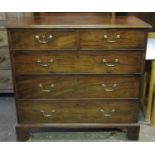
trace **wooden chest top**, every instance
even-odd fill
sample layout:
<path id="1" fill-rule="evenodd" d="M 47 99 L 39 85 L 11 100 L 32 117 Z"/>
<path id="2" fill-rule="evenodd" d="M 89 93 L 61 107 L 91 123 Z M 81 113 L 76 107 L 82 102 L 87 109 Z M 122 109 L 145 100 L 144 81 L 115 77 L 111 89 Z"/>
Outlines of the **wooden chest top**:
<path id="1" fill-rule="evenodd" d="M 114 18 L 112 17 L 97 15 L 99 16 L 55 16 L 51 15 L 51 16 L 26 17 L 18 18 L 18 20 L 12 20 L 7 22 L 7 27 L 10 28 L 143 28 L 151 28 L 151 25 L 148 24 L 141 20 L 137 18 L 132 16 L 124 17 L 119 17 L 119 16 Z"/>

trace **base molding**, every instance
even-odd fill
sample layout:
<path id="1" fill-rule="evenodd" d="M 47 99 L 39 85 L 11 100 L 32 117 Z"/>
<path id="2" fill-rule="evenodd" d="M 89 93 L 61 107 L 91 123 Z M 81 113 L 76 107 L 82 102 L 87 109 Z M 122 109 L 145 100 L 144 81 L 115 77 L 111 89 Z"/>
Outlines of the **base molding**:
<path id="1" fill-rule="evenodd" d="M 114 128 L 123 130 L 126 129 L 127 131 L 127 138 L 130 140 L 138 140 L 139 136 L 140 125 L 138 123 L 128 124 L 112 124 L 94 123 L 54 123 L 50 124 L 18 124 L 16 127 L 17 142 L 18 141 L 27 141 L 30 137 L 31 134 L 30 133 L 31 131 L 35 132 L 42 131 L 46 132 L 53 131 L 58 131 L 56 132 L 63 131 L 71 131 L 75 132 L 80 131 L 104 131 L 104 129 L 114 129 Z"/>

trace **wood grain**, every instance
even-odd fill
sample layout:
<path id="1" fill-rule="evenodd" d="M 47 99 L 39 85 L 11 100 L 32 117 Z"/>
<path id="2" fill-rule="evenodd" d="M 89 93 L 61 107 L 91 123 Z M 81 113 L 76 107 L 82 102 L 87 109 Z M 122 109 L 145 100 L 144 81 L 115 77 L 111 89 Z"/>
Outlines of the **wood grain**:
<path id="1" fill-rule="evenodd" d="M 31 29 L 23 30 L 19 29 L 15 29 L 10 31 L 9 31 L 11 38 L 10 47 L 13 49 L 17 49 L 36 50 L 46 50 L 71 49 L 76 49 L 77 47 L 77 39 L 76 32 L 72 31 L 65 31 L 59 30 L 61 31 L 55 30 L 57 31 L 38 29 L 40 30 L 35 29 Z M 36 35 L 39 36 L 39 40 L 43 41 L 45 40 L 49 42 L 45 43 L 40 43 L 35 37 Z M 47 38 L 51 35 L 52 35 L 52 38 L 50 39 Z M 43 38 L 44 36 L 45 34 L 45 39 Z"/>
<path id="2" fill-rule="evenodd" d="M 109 29 L 105 29 L 103 30 L 93 30 L 81 31 L 80 34 L 80 49 L 90 50 L 95 49 L 102 49 L 106 50 L 117 49 L 144 49 L 145 47 L 145 32 L 141 30 L 136 30 L 116 29 L 111 29 L 109 32 Z M 107 38 L 104 38 L 104 35 L 107 35 Z M 119 38 L 116 38 L 117 35 L 119 35 Z M 115 42 L 110 42 L 110 41 L 114 41 Z"/>
<path id="3" fill-rule="evenodd" d="M 143 67 L 144 54 L 143 51 L 138 51 L 134 52 L 130 51 L 121 51 L 123 52 L 118 51 L 108 52 L 109 51 L 92 52 L 88 51 L 82 52 L 81 51 L 77 52 L 49 52 L 45 54 L 45 52 L 43 52 L 32 54 L 32 52 L 24 51 L 24 53 L 21 52 L 21 51 L 13 55 L 14 62 L 15 72 L 17 75 L 22 74 L 40 74 L 61 73 L 93 73 L 97 74 L 101 73 L 116 74 L 125 74 L 142 73 L 144 68 Z M 118 63 L 115 63 L 115 60 L 118 60 Z M 50 60 L 54 60 L 51 64 Z M 37 63 L 38 60 L 40 60 L 40 63 Z M 107 61 L 108 62 L 103 62 L 103 60 Z M 115 65 L 113 66 L 107 66 L 109 65 Z M 47 65 L 49 66 L 44 66 Z"/>
<path id="4" fill-rule="evenodd" d="M 20 111 L 19 115 L 20 123 L 134 123 L 137 121 L 137 117 L 138 105 L 134 100 L 132 101 L 124 100 L 126 101 L 118 101 L 110 100 L 106 101 L 98 100 L 94 101 L 90 100 L 79 101 L 75 100 L 71 101 L 64 101 L 60 100 L 50 101 L 34 101 L 28 100 L 30 101 L 23 100 L 25 101 L 17 101 L 18 109 Z"/>
<path id="5" fill-rule="evenodd" d="M 92 76 L 82 75 L 68 75 L 60 76 L 56 75 L 50 76 L 39 76 L 35 75 L 37 76 L 20 76 L 16 78 L 17 98 L 20 99 L 40 99 L 67 98 L 120 98 L 139 98 L 140 92 L 140 79 L 139 77 L 131 76 L 108 76 L 96 75 Z M 107 89 L 111 89 L 114 91 L 107 91 Z M 118 86 L 114 87 L 115 83 Z M 41 83 L 42 87 L 39 87 Z M 102 87 L 104 83 L 105 87 Z"/>
<path id="6" fill-rule="evenodd" d="M 97 15 L 83 16 L 85 15 L 70 16 L 64 15 L 66 16 L 60 16 L 51 15 L 47 16 L 40 16 L 22 17 L 20 18 L 19 16 L 18 20 L 16 20 L 8 21 L 7 26 L 7 28 L 99 28 L 97 29 L 102 28 L 130 28 L 147 29 L 151 28 L 151 25 L 133 16 L 122 17 L 124 16 L 118 17 L 120 16 L 114 17 L 101 15 Z"/>
<path id="7" fill-rule="evenodd" d="M 104 128 L 110 128 L 127 129 L 127 137 L 134 140 L 138 138 L 139 131 L 138 118 L 138 108 L 141 96 L 143 75 L 144 71 L 144 61 L 147 39 L 147 35 L 150 25 L 134 17 L 103 17 L 102 15 L 88 16 L 77 15 L 75 16 L 44 16 L 25 18 L 19 18 L 18 20 L 8 22 L 8 32 L 12 63 L 13 67 L 14 81 L 16 93 L 16 104 L 18 117 L 17 136 L 18 140 L 28 140 L 31 129 L 57 129 L 64 129 L 77 130 L 82 128 L 87 129 L 93 129 L 97 128 L 100 130 Z M 53 59 L 52 63 L 49 63 L 49 59 Z"/>

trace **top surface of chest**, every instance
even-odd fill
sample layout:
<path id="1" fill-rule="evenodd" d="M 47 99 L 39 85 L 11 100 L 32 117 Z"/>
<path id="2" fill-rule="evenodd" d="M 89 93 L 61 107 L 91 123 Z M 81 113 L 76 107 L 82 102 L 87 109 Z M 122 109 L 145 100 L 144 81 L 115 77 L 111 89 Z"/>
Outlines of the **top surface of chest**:
<path id="1" fill-rule="evenodd" d="M 148 24 L 141 20 L 137 18 L 132 16 L 122 17 L 100 16 L 102 15 L 88 16 L 55 16 L 51 15 L 49 16 L 42 16 L 30 17 L 26 17 L 18 18 L 18 20 L 16 20 L 8 21 L 7 26 L 9 28 L 151 28 L 151 25 Z"/>

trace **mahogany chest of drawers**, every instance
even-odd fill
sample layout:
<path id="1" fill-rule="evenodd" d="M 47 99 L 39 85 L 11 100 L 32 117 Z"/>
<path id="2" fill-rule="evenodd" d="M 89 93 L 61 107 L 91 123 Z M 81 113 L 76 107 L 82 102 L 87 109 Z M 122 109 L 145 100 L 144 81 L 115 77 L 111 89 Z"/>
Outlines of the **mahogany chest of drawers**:
<path id="1" fill-rule="evenodd" d="M 17 132 L 17 137 L 19 141 L 24 141 L 28 139 L 31 131 L 49 129 L 53 130 L 64 129 L 69 129 L 73 130 L 78 129 L 98 129 L 111 128 L 126 129 L 128 138 L 134 140 L 138 139 L 139 131 L 138 116 L 139 106 L 141 99 L 141 92 L 143 88 L 142 83 L 144 70 L 145 54 L 148 29 L 152 26 L 134 17 L 116 17 L 114 20 L 109 17 L 97 16 L 86 17 L 78 16 L 74 17 L 64 16 L 47 16 L 45 17 L 40 17 L 20 19 L 16 22 L 8 24 L 8 34 L 13 72 L 14 84 L 16 96 L 16 103 L 18 120 L 18 124 L 16 128 Z"/>

